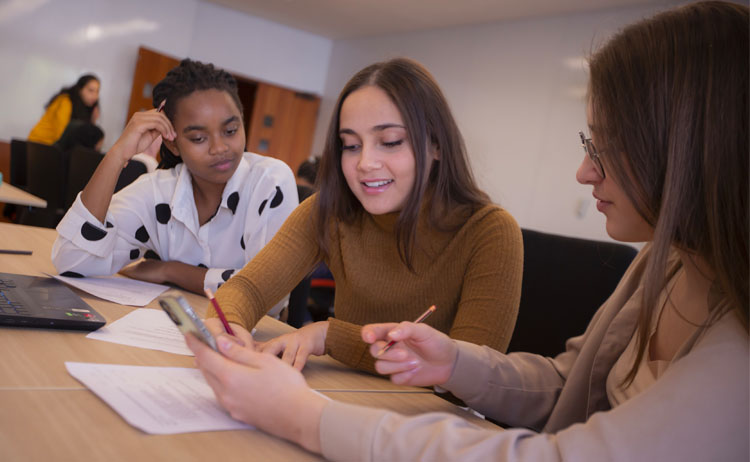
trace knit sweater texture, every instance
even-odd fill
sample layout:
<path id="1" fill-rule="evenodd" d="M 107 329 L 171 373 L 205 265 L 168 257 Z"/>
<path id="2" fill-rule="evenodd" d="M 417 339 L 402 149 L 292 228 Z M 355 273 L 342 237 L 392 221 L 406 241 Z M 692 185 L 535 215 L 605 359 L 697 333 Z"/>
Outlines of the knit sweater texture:
<path id="1" fill-rule="evenodd" d="M 359 333 L 364 324 L 413 320 L 433 304 L 438 308 L 426 323 L 456 339 L 505 351 L 513 331 L 520 299 L 523 261 L 523 249 L 520 229 L 511 215 L 495 205 L 483 206 L 451 231 L 440 231 L 428 225 L 424 210 L 419 221 L 411 271 L 399 257 L 394 228 L 398 213 L 375 216 L 364 213 L 350 224 L 334 224 L 327 255 L 323 254 L 315 238 L 314 217 L 315 194 L 297 207 L 271 241 L 244 268 L 217 291 L 216 297 L 228 320 L 252 328 L 268 310 L 310 272 L 322 258 L 335 278 L 335 318 L 331 318 L 325 344 L 326 353 L 345 364 L 374 373 L 374 361 Z M 208 317 L 217 316 L 209 306 Z"/>

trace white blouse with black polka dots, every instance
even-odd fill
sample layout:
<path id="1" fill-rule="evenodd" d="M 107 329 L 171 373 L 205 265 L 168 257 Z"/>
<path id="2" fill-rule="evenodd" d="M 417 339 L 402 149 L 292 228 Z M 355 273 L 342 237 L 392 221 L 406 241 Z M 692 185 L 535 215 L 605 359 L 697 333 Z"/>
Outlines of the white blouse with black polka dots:
<path id="1" fill-rule="evenodd" d="M 298 203 L 295 179 L 291 169 L 281 160 L 246 152 L 236 171 L 225 186 L 220 206 L 208 222 L 199 227 L 190 174 L 183 163 L 172 169 L 158 170 L 141 176 L 132 184 L 114 194 L 104 223 L 99 222 L 82 203 L 80 194 L 57 227 L 58 235 L 52 250 L 52 261 L 60 274 L 72 276 L 97 276 L 114 274 L 128 264 L 142 258 L 172 260 L 207 268 L 203 287 L 215 290 L 248 262 L 274 235 Z"/>

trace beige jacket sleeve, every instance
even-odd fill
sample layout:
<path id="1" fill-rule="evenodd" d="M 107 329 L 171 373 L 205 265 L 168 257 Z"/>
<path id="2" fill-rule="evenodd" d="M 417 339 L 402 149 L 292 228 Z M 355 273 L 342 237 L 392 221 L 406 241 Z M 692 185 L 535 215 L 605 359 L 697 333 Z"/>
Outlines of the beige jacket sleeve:
<path id="1" fill-rule="evenodd" d="M 707 331 L 688 354 L 675 361 L 653 386 L 615 409 L 595 413 L 584 423 L 573 424 L 555 433 L 538 433 L 527 429 L 491 430 L 477 427 L 456 416 L 436 413 L 407 417 L 394 413 L 334 402 L 326 404 L 321 419 L 321 443 L 324 456 L 332 460 L 389 461 L 410 460 L 522 461 L 599 460 L 616 461 L 651 460 L 748 460 L 748 332 L 729 314 Z M 510 356 L 461 342 L 457 366 L 447 387 L 456 395 L 479 407 L 508 407 L 510 412 L 530 412 L 538 416 L 546 413 L 560 381 L 553 379 L 555 369 L 541 359 L 536 363 L 514 361 Z M 538 393 L 539 410 L 528 397 Z M 520 408 L 512 401 L 522 396 L 524 403 Z"/>

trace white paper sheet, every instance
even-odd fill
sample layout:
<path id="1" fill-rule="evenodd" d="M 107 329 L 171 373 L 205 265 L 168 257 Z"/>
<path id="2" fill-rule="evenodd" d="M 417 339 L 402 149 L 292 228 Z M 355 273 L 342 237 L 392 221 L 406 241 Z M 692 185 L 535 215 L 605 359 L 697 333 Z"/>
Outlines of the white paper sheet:
<path id="1" fill-rule="evenodd" d="M 88 334 L 87 338 L 143 348 L 158 350 L 178 354 L 194 356 L 187 346 L 183 335 L 162 309 L 138 308 L 116 321 Z"/>
<path id="2" fill-rule="evenodd" d="M 128 278 L 114 276 L 78 278 L 53 275 L 53 277 L 67 284 L 103 299 L 111 301 L 119 304 L 133 306 L 145 306 L 152 301 L 163 292 L 170 288 L 169 286 L 140 281 Z"/>
<path id="3" fill-rule="evenodd" d="M 153 367 L 65 362 L 68 372 L 103 400 L 131 425 L 149 434 L 170 434 L 205 431 L 251 429 L 253 427 L 232 419 L 219 405 L 210 387 L 198 369 L 170 367 Z"/>

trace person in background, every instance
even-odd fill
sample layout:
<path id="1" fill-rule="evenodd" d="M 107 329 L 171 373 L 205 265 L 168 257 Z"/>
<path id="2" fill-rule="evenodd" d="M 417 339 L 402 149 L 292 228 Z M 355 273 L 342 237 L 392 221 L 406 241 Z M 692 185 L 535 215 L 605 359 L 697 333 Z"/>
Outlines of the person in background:
<path id="1" fill-rule="evenodd" d="M 240 346 L 225 334 L 218 337 L 220 355 L 190 336 L 187 343 L 196 354 L 197 363 L 220 402 L 233 417 L 275 435 L 294 441 L 330 460 L 669 461 L 745 461 L 749 460 L 748 381 L 748 96 L 749 16 L 747 6 L 721 2 L 700 2 L 670 10 L 625 28 L 591 57 L 587 117 L 591 138 L 581 135 L 586 153 L 577 173 L 578 182 L 592 186 L 598 209 L 605 215 L 608 235 L 620 241 L 647 241 L 611 297 L 601 307 L 582 336 L 568 340 L 566 351 L 552 359 L 526 353 L 507 354 L 451 338 L 427 325 L 407 322 L 364 326 L 361 334 L 375 356 L 387 340 L 398 342 L 378 359 L 376 368 L 398 384 L 444 386 L 479 412 L 516 428 L 494 430 L 476 427 L 457 416 L 438 413 L 409 417 L 392 412 L 331 401 L 309 389 L 300 373 L 273 356 Z"/>
<path id="2" fill-rule="evenodd" d="M 308 275 L 300 281 L 290 293 L 288 315 L 286 322 L 292 326 L 298 328 L 311 323 L 313 319 L 308 307 L 309 307 L 311 288 L 311 279 L 312 275 Z M 315 191 L 315 183 L 319 162 L 319 158 L 316 157 L 306 160 L 301 163 L 297 170 L 296 180 L 297 184 L 297 191 L 300 203 L 312 195 Z M 321 261 L 316 269 L 325 264 Z"/>
<path id="3" fill-rule="evenodd" d="M 100 87 L 100 81 L 95 75 L 85 74 L 79 78 L 75 85 L 62 89 L 51 98 L 45 106 L 45 113 L 32 129 L 28 136 L 28 141 L 51 145 L 60 138 L 71 120 L 95 124 L 99 114 L 98 104 Z"/>
<path id="4" fill-rule="evenodd" d="M 367 355 L 367 346 L 360 338 L 360 328 L 366 323 L 417 318 L 430 304 L 438 307 L 429 322 L 452 337 L 502 350 L 508 346 L 519 306 L 523 257 L 521 231 L 511 215 L 496 205 L 475 184 L 460 133 L 441 90 L 426 69 L 409 59 L 396 59 L 371 65 L 354 75 L 341 92 L 330 123 L 317 181 L 320 191 L 301 203 L 267 247 L 216 293 L 216 299 L 245 342 L 252 343 L 249 331 L 281 296 L 291 290 L 323 260 L 335 278 L 335 317 L 307 325 L 295 332 L 273 339 L 257 348 L 282 356 L 283 360 L 302 370 L 309 355 L 327 354 L 352 367 L 374 372 L 374 360 Z M 216 335 L 224 329 L 210 306 L 205 323 Z"/>
<path id="5" fill-rule="evenodd" d="M 79 146 L 96 151 L 100 151 L 104 140 L 104 132 L 96 125 L 92 123 L 76 120 L 71 120 L 62 135 L 53 145 L 64 152 L 71 151 L 74 147 Z"/>
<path id="6" fill-rule="evenodd" d="M 293 173 L 283 161 L 243 151 L 246 143 L 242 110 L 235 79 L 228 73 L 211 65 L 185 59 L 155 86 L 153 92 L 154 110 L 134 114 L 120 137 L 104 157 L 91 179 L 57 227 L 59 234 L 52 251 L 52 260 L 59 273 L 88 276 L 110 275 L 119 271 L 132 278 L 155 283 L 171 283 L 201 295 L 205 288 L 215 290 L 256 254 L 273 236 L 297 204 Z M 160 136 L 164 140 L 161 146 L 162 168 L 144 175 L 114 195 L 115 186 L 123 168 L 135 155 L 159 143 Z"/>
<path id="7" fill-rule="evenodd" d="M 316 189 L 315 184 L 320 162 L 320 157 L 313 157 L 313 158 L 306 160 L 299 165 L 297 172 L 297 184 L 305 186 L 314 190 Z M 301 198 L 300 201 L 305 200 Z"/>

